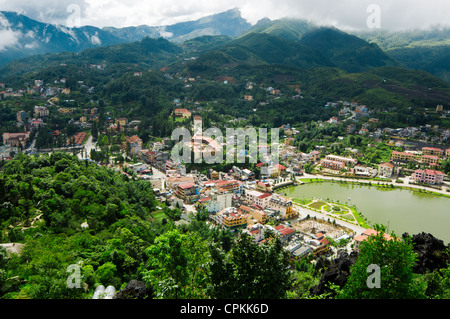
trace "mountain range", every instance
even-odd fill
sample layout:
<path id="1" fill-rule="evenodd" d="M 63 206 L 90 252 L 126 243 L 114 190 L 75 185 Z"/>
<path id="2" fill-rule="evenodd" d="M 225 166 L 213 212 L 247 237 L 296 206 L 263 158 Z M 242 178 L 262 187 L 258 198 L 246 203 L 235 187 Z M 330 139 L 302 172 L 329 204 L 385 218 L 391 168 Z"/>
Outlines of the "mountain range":
<path id="1" fill-rule="evenodd" d="M 198 20 L 179 23 L 174 25 L 153 27 L 144 25 L 135 27 L 116 28 L 108 27 L 102 29 L 91 26 L 86 26 L 69 28 L 65 26 L 43 23 L 14 12 L 0 11 L 0 66 L 13 60 L 37 54 L 54 53 L 66 51 L 71 52 L 80 52 L 88 48 L 109 46 L 115 44 L 139 41 L 146 37 L 157 38 L 162 37 L 178 43 L 197 37 L 205 35 L 227 35 L 233 37 L 240 35 L 251 28 L 250 24 L 241 17 L 239 10 L 234 9 L 225 12 L 202 18 Z"/>
<path id="2" fill-rule="evenodd" d="M 119 28 L 106 27 L 102 29 L 90 26 L 70 28 L 63 26 L 42 23 L 13 12 L 0 12 L 0 67 L 14 60 L 14 63 L 0 70 L 2 78 L 15 72 L 19 74 L 57 63 L 64 63 L 69 56 L 71 61 L 84 60 L 85 63 L 140 63 L 149 67 L 158 67 L 173 60 L 184 53 L 186 57 L 195 54 L 200 58 L 189 67 L 194 68 L 212 68 L 223 65 L 240 65 L 283 64 L 305 69 L 316 67 L 335 67 L 350 72 L 362 72 L 375 67 L 394 66 L 424 70 L 449 82 L 450 78 L 449 52 L 450 44 L 450 30 L 445 29 L 422 31 L 389 32 L 381 30 L 347 33 L 332 27 L 322 27 L 306 21 L 286 18 L 274 20 L 264 18 L 253 26 L 243 19 L 238 9 L 234 9 L 199 19 L 167 26 L 154 27 L 145 25 L 133 27 Z M 39 59 L 18 60 L 19 59 L 41 54 Z M 47 55 L 50 53 L 62 53 L 58 55 Z"/>

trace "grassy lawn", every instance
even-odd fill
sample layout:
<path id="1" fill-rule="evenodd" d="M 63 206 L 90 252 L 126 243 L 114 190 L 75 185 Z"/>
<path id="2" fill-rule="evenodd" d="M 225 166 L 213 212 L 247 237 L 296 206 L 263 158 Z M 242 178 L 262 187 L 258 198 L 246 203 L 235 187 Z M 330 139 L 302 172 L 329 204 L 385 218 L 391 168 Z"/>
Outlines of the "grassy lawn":
<path id="1" fill-rule="evenodd" d="M 370 228 L 372 227 L 368 224 L 366 222 L 357 211 L 357 210 L 352 207 L 350 207 L 351 212 L 352 210 L 353 215 L 356 219 L 356 220 L 361 227 Z"/>
<path id="2" fill-rule="evenodd" d="M 327 204 L 326 202 L 319 201 L 309 204 L 309 207 L 319 210 L 320 210 L 322 206 Z"/>
<path id="3" fill-rule="evenodd" d="M 300 178 L 302 179 L 297 179 L 300 181 L 304 183 L 311 183 L 318 182 L 322 182 L 325 180 L 318 178 Z"/>
<path id="4" fill-rule="evenodd" d="M 300 199 L 294 198 L 296 199 L 292 199 L 292 201 L 300 205 L 307 205 L 313 201 L 309 199 Z"/>
<path id="5" fill-rule="evenodd" d="M 167 217 L 164 213 L 163 211 L 158 211 L 151 213 L 151 215 L 156 221 L 160 221 L 164 218 L 168 218 Z"/>
<path id="6" fill-rule="evenodd" d="M 352 214 L 349 213 L 339 216 L 350 221 L 355 221 L 355 220 Z"/>

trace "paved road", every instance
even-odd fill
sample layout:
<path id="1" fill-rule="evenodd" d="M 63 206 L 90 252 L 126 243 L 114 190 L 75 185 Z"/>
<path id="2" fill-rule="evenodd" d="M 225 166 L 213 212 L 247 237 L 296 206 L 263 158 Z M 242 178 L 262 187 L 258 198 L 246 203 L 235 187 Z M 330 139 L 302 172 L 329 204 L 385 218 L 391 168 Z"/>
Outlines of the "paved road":
<path id="1" fill-rule="evenodd" d="M 96 149 L 97 151 L 97 143 L 93 141 L 93 139 L 92 135 L 90 135 L 87 140 L 83 147 L 83 149 L 77 154 L 78 158 L 83 159 L 85 158 L 85 152 L 87 152 L 87 158 L 91 157 L 90 156 L 90 153 L 92 149 Z"/>
<path id="2" fill-rule="evenodd" d="M 344 181 L 353 182 L 371 183 L 372 185 L 377 184 L 393 184 L 394 186 L 415 188 L 416 189 L 421 189 L 430 191 L 447 195 L 450 193 L 445 190 L 450 189 L 450 186 L 448 182 L 444 182 L 443 190 L 434 189 L 434 188 L 427 187 L 411 184 L 409 182 L 411 177 L 402 177 L 403 183 L 397 183 L 395 180 L 391 182 L 387 181 L 376 181 L 370 180 L 370 181 L 362 179 L 354 179 L 344 178 L 336 176 L 335 177 L 331 176 L 314 175 L 310 174 L 305 174 L 301 177 L 297 177 L 297 181 L 301 181 L 301 178 L 315 178 L 327 180 L 336 180 L 334 181 L 340 180 Z"/>

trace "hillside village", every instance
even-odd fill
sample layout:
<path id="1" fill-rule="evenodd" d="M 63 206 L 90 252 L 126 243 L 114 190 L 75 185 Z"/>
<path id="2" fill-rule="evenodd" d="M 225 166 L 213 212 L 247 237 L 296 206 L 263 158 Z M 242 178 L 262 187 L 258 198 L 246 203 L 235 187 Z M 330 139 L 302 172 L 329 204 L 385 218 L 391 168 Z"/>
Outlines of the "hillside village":
<path id="1" fill-rule="evenodd" d="M 78 153 L 79 157 L 112 167 L 128 177 L 149 180 L 160 201 L 182 210 L 180 223 L 189 223 L 191 216 L 203 212 L 207 212 L 209 222 L 234 232 L 243 231 L 252 235 L 255 242 L 261 242 L 274 235 L 279 237 L 294 260 L 305 256 L 337 253 L 335 248 L 331 249 L 330 242 L 348 242 L 347 249 L 355 248 L 372 231 L 356 223 L 352 224 L 335 219 L 330 215 L 300 206 L 282 194 L 281 188 L 301 184 L 301 177 L 305 174 L 314 174 L 321 177 L 344 178 L 390 183 L 394 182 L 429 187 L 443 191 L 449 191 L 446 182 L 448 176 L 440 170 L 442 163 L 450 158 L 450 147 L 435 147 L 439 143 L 449 143 L 450 131 L 428 125 L 396 129 L 380 127 L 367 106 L 345 101 L 329 102 L 323 108 L 335 108 L 337 115 L 325 122 L 317 121 L 316 127 L 342 127 L 346 136 L 336 136 L 335 142 L 328 145 L 320 145 L 320 141 L 308 152 L 300 152 L 296 138 L 304 128 L 284 124 L 279 128 L 282 135 L 278 145 L 258 145 L 258 151 L 278 146 L 280 162 L 275 164 L 233 165 L 223 171 L 203 166 L 203 172 L 171 159 L 171 151 L 175 142 L 166 137 L 145 143 L 137 133 L 141 121 L 121 116 L 113 117 L 106 113 L 104 132 L 93 132 L 99 121 L 99 108 L 95 106 L 79 109 L 60 105 L 59 100 L 70 94 L 70 90 L 44 85 L 43 81 L 36 79 L 34 88 L 26 92 L 47 99 L 47 103 L 34 107 L 32 115 L 23 110 L 17 111 L 17 127 L 21 132 L 4 132 L 0 158 L 6 161 L 19 152 L 35 153 L 62 150 Z M 190 107 L 175 98 L 171 117 L 182 125 L 188 124 L 194 136 L 190 145 L 191 151 L 204 152 L 207 146 L 221 152 L 226 151 L 212 139 L 202 136 L 202 109 L 197 101 Z M 347 147 L 342 152 L 341 141 L 348 137 L 371 142 L 367 147 L 376 149 L 377 144 L 389 148 L 389 157 L 380 163 L 360 162 L 364 156 L 357 148 Z M 63 128 L 48 132 L 47 143 L 36 144 L 47 122 L 55 115 L 67 118 L 71 129 L 69 134 Z M 284 95 L 282 91 L 272 87 L 263 87 L 268 98 L 267 103 Z M 254 98 L 251 92 L 256 84 L 248 81 L 243 103 L 250 103 Z M 8 90 L 2 93 L 2 99 L 15 99 L 25 92 Z M 188 88 L 196 82 L 196 78 L 179 78 Z M 302 89 L 296 88 L 290 99 L 302 99 Z M 448 113 L 439 104 L 435 109 L 445 117 Z M 80 81 L 78 85 L 89 94 L 93 92 Z M 233 78 L 219 78 L 226 86 Z M 141 77 L 143 72 L 134 72 L 135 77 Z M 107 149 L 107 157 L 100 156 Z M 70 105 L 71 100 L 64 100 L 66 105 Z"/>

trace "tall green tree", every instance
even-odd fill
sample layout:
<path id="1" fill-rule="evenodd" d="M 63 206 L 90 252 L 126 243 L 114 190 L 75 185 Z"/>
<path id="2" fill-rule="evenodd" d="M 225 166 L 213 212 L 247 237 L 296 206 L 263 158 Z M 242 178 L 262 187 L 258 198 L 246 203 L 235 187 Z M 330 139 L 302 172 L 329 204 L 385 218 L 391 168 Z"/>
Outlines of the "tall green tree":
<path id="1" fill-rule="evenodd" d="M 281 242 L 276 238 L 272 238 L 263 244 L 259 244 L 253 241 L 249 234 L 241 233 L 228 253 L 217 247 L 211 247 L 211 256 L 212 260 L 210 267 L 212 285 L 211 294 L 213 298 L 223 299 L 276 299 L 285 298 L 287 290 L 290 284 L 289 265 L 288 253 L 283 248 Z"/>
<path id="2" fill-rule="evenodd" d="M 351 269 L 351 272 L 347 282 L 338 296 L 339 298 L 352 299 L 398 299 L 419 298 L 423 296 L 422 287 L 416 283 L 413 271 L 417 256 L 413 250 L 411 238 L 408 236 L 398 240 L 393 232 L 391 235 L 392 239 L 387 238 L 385 235 L 386 228 L 376 224 L 375 229 L 377 233 L 361 243 L 359 256 L 357 261 Z"/>
<path id="3" fill-rule="evenodd" d="M 156 238 L 154 244 L 145 250 L 148 259 L 141 273 L 144 281 L 153 288 L 156 298 L 168 299 L 189 298 L 205 298 L 208 281 L 208 275 L 206 265 L 209 260 L 208 250 L 205 241 L 201 240 L 195 233 L 182 234 L 179 230 L 172 230 Z"/>

